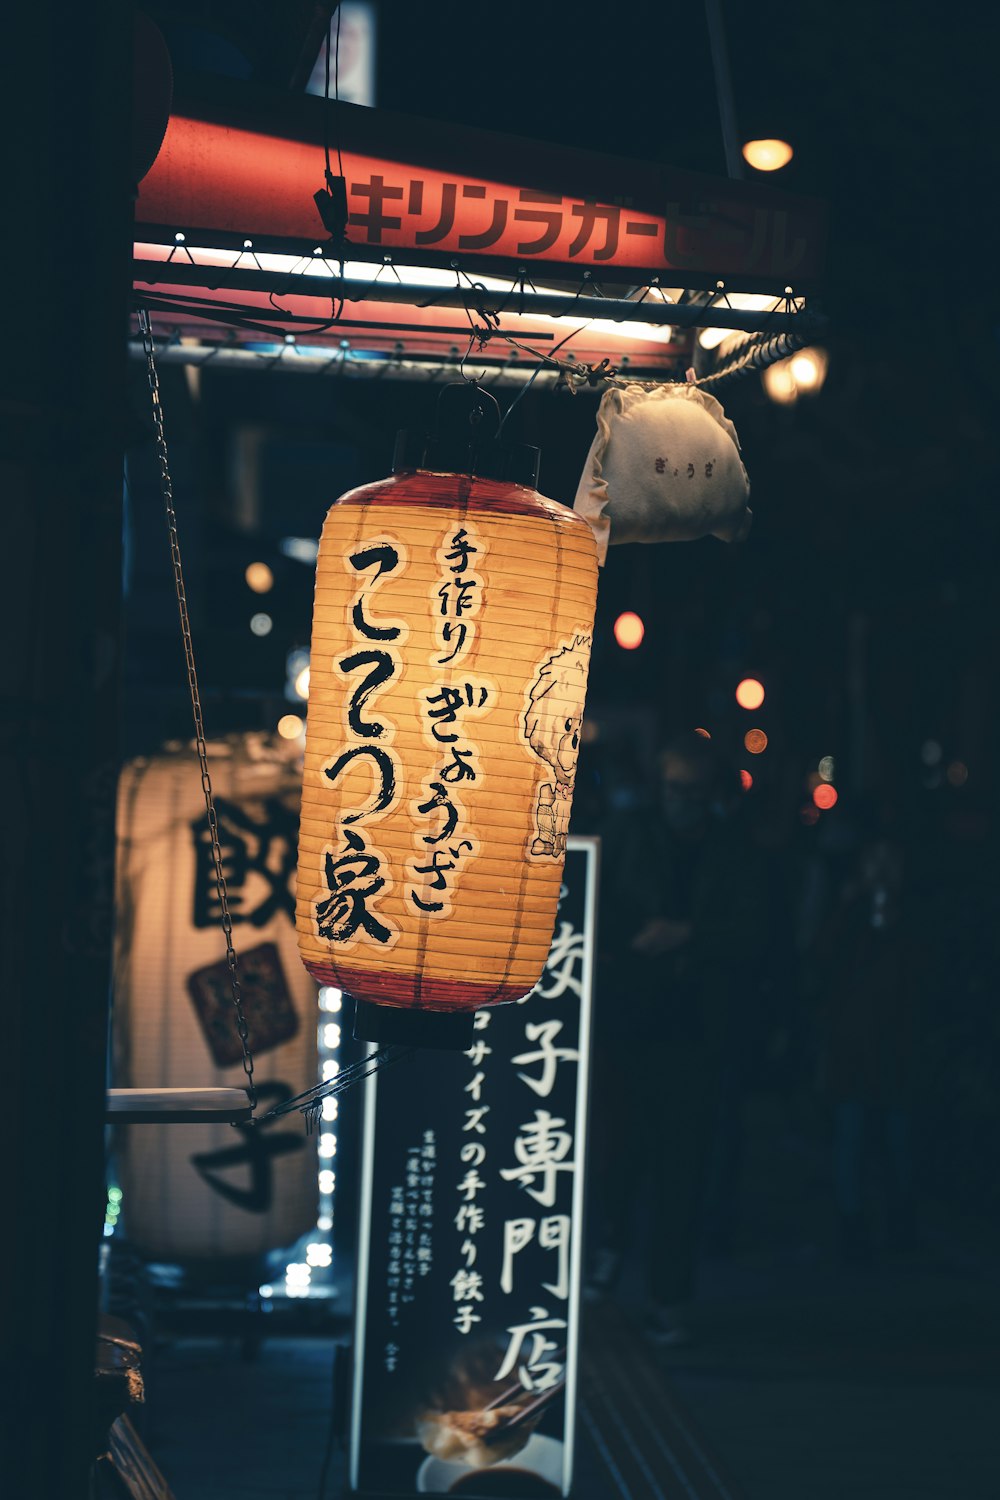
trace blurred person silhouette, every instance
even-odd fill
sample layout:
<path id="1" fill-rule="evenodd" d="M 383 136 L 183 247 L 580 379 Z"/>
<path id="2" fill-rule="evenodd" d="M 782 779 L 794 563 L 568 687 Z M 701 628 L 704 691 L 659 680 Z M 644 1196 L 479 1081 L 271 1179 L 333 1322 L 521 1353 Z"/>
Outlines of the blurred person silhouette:
<path id="1" fill-rule="evenodd" d="M 821 1076 L 832 1104 L 834 1195 L 839 1218 L 840 1252 L 847 1263 L 863 1263 L 872 1256 L 877 1228 L 890 1249 L 908 1250 L 915 1242 L 914 1189 L 911 1148 L 917 992 L 903 927 L 903 858 L 881 814 L 863 810 L 854 866 L 841 888 L 839 903 L 820 941 L 820 958 L 826 983 L 821 1012 Z"/>
<path id="2" fill-rule="evenodd" d="M 708 738 L 693 732 L 671 739 L 660 759 L 656 801 L 642 795 L 635 776 L 624 774 L 612 787 L 602 832 L 602 888 L 596 1051 L 602 1065 L 595 1119 L 594 1193 L 599 1243 L 588 1288 L 591 1296 L 607 1295 L 614 1288 L 631 1241 L 634 1212 L 641 1192 L 648 1206 L 648 1241 L 644 1257 L 648 1301 L 647 1332 L 658 1343 L 675 1346 L 689 1341 L 689 1311 L 695 1289 L 698 1236 L 709 1162 L 716 1139 L 730 1037 L 749 992 L 756 987 L 765 955 L 768 929 L 767 890 L 761 857 L 744 828 L 741 778 Z"/>

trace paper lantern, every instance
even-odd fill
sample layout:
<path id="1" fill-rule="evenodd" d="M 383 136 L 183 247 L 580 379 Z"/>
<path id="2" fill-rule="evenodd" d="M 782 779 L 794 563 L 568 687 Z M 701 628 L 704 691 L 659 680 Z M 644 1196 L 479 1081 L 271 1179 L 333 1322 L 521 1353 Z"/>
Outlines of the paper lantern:
<path id="1" fill-rule="evenodd" d="M 439 446 L 414 451 L 403 443 L 391 478 L 351 491 L 332 504 L 324 524 L 317 566 L 299 862 L 297 925 L 302 959 L 315 978 L 382 1007 L 456 1014 L 522 998 L 536 984 L 549 950 L 561 880 L 590 655 L 597 580 L 596 546 L 590 528 L 575 512 L 536 493 L 537 451 L 487 445 L 459 452 Z"/>
<path id="2" fill-rule="evenodd" d="M 114 1010 L 115 1084 L 124 1087 L 241 1087 L 244 1080 L 213 874 L 212 853 L 197 762 L 193 749 L 179 749 L 127 764 L 119 782 L 118 922 Z M 298 962 L 294 926 L 294 876 L 300 779 L 290 751 L 257 735 L 209 747 L 221 842 L 261 1112 L 317 1082 L 317 990 Z M 129 1240 L 152 1258 L 182 1262 L 256 1256 L 290 1244 L 316 1223 L 317 1167 L 315 1143 L 292 1123 L 266 1125 L 184 1124 L 166 1127 L 132 1126 L 121 1134 L 118 1164 Z"/>

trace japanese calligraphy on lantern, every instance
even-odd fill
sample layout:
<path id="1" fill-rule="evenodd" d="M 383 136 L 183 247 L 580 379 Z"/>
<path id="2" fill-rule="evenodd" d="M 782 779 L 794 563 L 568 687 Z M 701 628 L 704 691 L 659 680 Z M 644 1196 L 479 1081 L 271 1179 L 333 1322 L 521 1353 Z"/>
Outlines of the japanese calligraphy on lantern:
<path id="1" fill-rule="evenodd" d="M 392 537 L 378 536 L 345 556 L 345 567 L 358 577 L 360 587 L 348 606 L 346 622 L 351 649 L 333 659 L 329 669 L 343 680 L 342 747 L 323 767 L 323 775 L 334 785 L 343 777 L 355 776 L 362 765 L 371 775 L 368 799 L 350 810 L 342 808 L 334 842 L 323 849 L 323 869 L 326 891 L 315 902 L 316 935 L 345 946 L 363 938 L 384 947 L 392 947 L 399 929 L 380 912 L 381 901 L 393 884 L 385 856 L 374 844 L 370 832 L 350 825 L 367 823 L 392 809 L 397 802 L 400 760 L 393 746 L 396 726 L 375 714 L 377 698 L 401 673 L 400 643 L 409 629 L 404 621 L 379 620 L 370 611 L 381 580 L 405 566 L 405 548 Z"/>
<path id="2" fill-rule="evenodd" d="M 423 1052 L 420 1068 L 371 1077 L 366 1088 L 350 1481 L 355 1493 L 387 1495 L 450 1491 L 464 1476 L 468 1493 L 476 1493 L 470 1474 L 482 1460 L 491 1468 L 491 1493 L 503 1494 L 504 1457 L 486 1449 L 464 1448 L 456 1436 L 467 1416 L 502 1396 L 515 1407 L 543 1390 L 558 1393 L 508 1463 L 538 1475 L 557 1493 L 570 1493 L 578 1329 L 582 1200 L 596 882 L 597 840 L 569 839 L 555 939 L 539 986 L 519 1004 L 477 1012 L 471 1045 L 462 1053 Z"/>
<path id="3" fill-rule="evenodd" d="M 524 997 L 537 982 L 551 940 L 571 807 L 587 680 L 597 576 L 596 547 L 591 529 L 576 513 L 512 482 L 417 470 L 350 492 L 329 507 L 317 563 L 296 911 L 301 957 L 317 980 L 384 1005 L 468 1012 Z"/>

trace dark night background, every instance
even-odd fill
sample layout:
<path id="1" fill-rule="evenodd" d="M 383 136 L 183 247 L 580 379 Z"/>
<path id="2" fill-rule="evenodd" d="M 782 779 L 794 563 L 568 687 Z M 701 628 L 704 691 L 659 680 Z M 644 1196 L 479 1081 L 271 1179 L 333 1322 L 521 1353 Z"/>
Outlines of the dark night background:
<path id="1" fill-rule="evenodd" d="M 755 520 L 748 543 L 613 548 L 602 577 L 588 712 L 597 734 L 580 763 L 576 828 L 590 833 L 605 812 L 607 788 L 631 745 L 645 774 L 665 736 L 699 724 L 755 775 L 749 814 L 791 911 L 811 880 L 833 900 L 862 828 L 876 818 L 902 852 L 917 1034 L 912 1126 L 922 1246 L 909 1261 L 882 1255 L 844 1294 L 860 1325 L 858 1362 L 889 1390 L 902 1391 L 914 1358 L 934 1385 L 934 1354 L 914 1355 L 928 1298 L 958 1406 L 996 1388 L 996 1367 L 983 1348 L 992 1294 L 984 1292 L 1000 1252 L 1000 1020 L 998 1014 L 997 544 L 995 223 L 995 20 L 923 5 L 790 6 L 769 1 L 724 7 L 740 137 L 784 136 L 796 157 L 772 182 L 829 202 L 831 231 L 822 307 L 830 316 L 829 375 L 820 395 L 787 407 L 770 403 L 756 375 L 728 386 L 722 399 L 740 434 Z M 285 655 L 309 640 L 312 570 L 278 551 L 282 536 L 317 537 L 327 505 L 343 490 L 389 472 L 394 430 L 428 422 L 435 393 L 412 383 L 326 383 L 300 376 L 203 371 L 196 394 L 179 367 L 161 373 L 209 729 L 272 728 L 285 704 Z M 377 103 L 388 109 L 725 175 L 704 12 L 698 6 L 379 4 Z M 718 1307 L 744 1307 L 733 1287 L 758 1287 L 764 1322 L 735 1313 L 743 1340 L 677 1375 L 723 1453 L 743 1382 L 760 1373 L 752 1351 L 791 1318 L 758 1268 L 793 1255 L 806 1326 L 815 1315 L 822 1378 L 849 1380 L 850 1351 L 823 1342 L 834 1231 L 825 1186 L 829 1174 L 815 967 L 805 961 L 775 994 L 756 1040 L 744 1120 L 746 1163 L 738 1244 L 755 1273 L 715 1269 Z M 187 731 L 181 667 L 140 370 L 133 364 L 124 747 L 130 754 Z M 179 90 L 192 68 L 274 85 L 281 6 L 151 4 L 171 47 Z M 541 490 L 570 503 L 593 429 L 596 396 L 530 392 L 511 421 L 512 437 L 542 448 Z M 955 1488 L 872 1487 L 871 1495 L 983 1500 L 1000 1494 L 996 1463 L 990 1477 L 971 1466 Z M 806 778 L 824 755 L 836 757 L 839 805 L 816 824 L 802 822 Z M 611 626 L 625 608 L 641 614 L 647 633 L 639 651 L 619 650 Z M 761 678 L 768 700 L 753 720 L 734 705 L 733 687 L 746 674 Z M 276 586 L 263 602 L 245 586 L 244 567 L 258 558 L 273 567 Z M 770 748 L 751 762 L 740 742 L 751 722 L 767 730 Z M 746 1493 L 783 1495 L 779 1444 L 774 1445 L 770 1483 Z M 261 607 L 274 617 L 271 635 L 252 637 L 248 618 Z"/>

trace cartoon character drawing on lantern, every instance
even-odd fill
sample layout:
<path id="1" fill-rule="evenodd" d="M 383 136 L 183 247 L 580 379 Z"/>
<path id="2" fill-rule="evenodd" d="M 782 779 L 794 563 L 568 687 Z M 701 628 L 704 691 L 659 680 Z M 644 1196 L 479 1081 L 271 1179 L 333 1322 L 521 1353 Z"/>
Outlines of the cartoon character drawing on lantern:
<path id="1" fill-rule="evenodd" d="M 591 636 L 577 635 L 546 659 L 539 669 L 529 691 L 524 720 L 528 745 L 551 771 L 552 780 L 543 782 L 539 789 L 534 811 L 534 834 L 530 847 L 531 855 L 562 858 L 565 852 L 575 778 L 591 643 Z"/>

